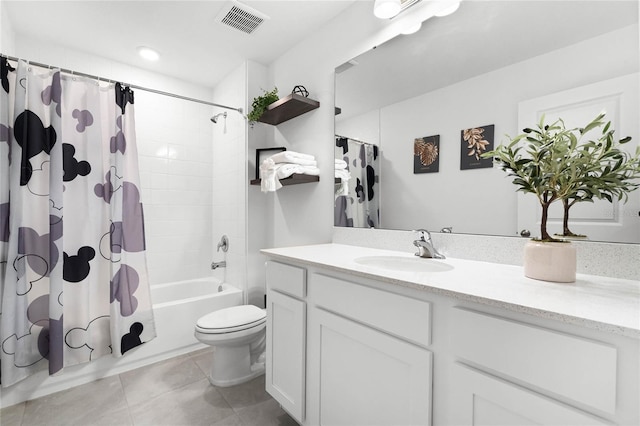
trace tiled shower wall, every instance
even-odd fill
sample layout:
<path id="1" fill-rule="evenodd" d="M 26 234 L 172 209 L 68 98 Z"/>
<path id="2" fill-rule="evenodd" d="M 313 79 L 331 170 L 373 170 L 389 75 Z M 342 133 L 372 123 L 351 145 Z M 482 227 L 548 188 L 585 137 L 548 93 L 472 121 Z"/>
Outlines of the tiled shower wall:
<path id="1" fill-rule="evenodd" d="M 219 117 L 216 124 L 206 120 L 213 130 L 213 141 L 212 145 L 214 166 L 212 172 L 213 194 L 211 218 L 212 234 L 212 260 L 218 261 L 226 260 L 227 266 L 213 272 L 214 276 L 244 290 L 247 289 L 247 197 L 247 156 L 246 151 L 247 125 L 243 116 L 236 111 L 226 110 L 227 118 Z M 227 76 L 214 90 L 213 99 L 217 103 L 237 108 L 242 107 L 246 110 L 246 64 L 243 64 Z M 229 252 L 216 251 L 216 247 L 222 235 L 227 235 L 229 242 Z M 216 114 L 226 111 L 220 108 L 213 108 Z"/>
<path id="2" fill-rule="evenodd" d="M 136 91 L 136 123 L 147 241 L 149 275 L 152 284 L 190 279 L 210 275 L 211 252 L 212 174 L 212 128 L 210 107 L 146 92 Z"/>
<path id="3" fill-rule="evenodd" d="M 213 167 L 212 154 L 213 126 L 209 119 L 213 112 L 213 107 L 142 91 L 135 89 L 136 126 L 147 241 L 147 256 L 151 285 L 206 276 L 211 276 L 210 265 L 212 258 L 212 171 Z M 51 44 L 46 41 L 15 37 L 15 52 L 4 52 L 23 58 L 159 90 L 210 101 L 212 90 L 167 77 L 91 54 Z"/>

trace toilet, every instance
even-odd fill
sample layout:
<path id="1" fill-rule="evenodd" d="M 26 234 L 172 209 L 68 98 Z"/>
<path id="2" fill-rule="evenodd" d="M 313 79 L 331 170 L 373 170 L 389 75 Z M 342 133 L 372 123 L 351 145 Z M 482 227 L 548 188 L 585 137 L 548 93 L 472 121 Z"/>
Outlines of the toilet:
<path id="1" fill-rule="evenodd" d="M 223 309 L 207 314 L 197 320 L 194 336 L 201 342 L 214 347 L 213 358 L 210 373 L 209 380 L 213 385 L 223 387 L 231 386 L 243 383 L 264 374 L 265 368 L 266 311 L 253 305 L 242 305 Z"/>

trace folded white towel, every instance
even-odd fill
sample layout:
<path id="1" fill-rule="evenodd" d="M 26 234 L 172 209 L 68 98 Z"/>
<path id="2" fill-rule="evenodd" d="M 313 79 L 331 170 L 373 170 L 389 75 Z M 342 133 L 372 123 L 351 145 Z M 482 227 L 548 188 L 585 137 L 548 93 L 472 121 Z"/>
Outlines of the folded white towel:
<path id="1" fill-rule="evenodd" d="M 336 183 L 335 194 L 337 196 L 344 196 L 348 195 L 349 191 L 349 181 L 351 178 L 351 174 L 348 170 L 344 169 L 335 169 L 335 178 L 340 178 L 340 183 Z"/>
<path id="2" fill-rule="evenodd" d="M 283 179 L 288 177 L 295 173 L 300 174 L 315 175 L 319 175 L 320 171 L 318 167 L 314 166 L 305 166 L 297 164 L 289 163 L 279 163 L 275 165 L 276 172 L 278 179 Z"/>
<path id="3" fill-rule="evenodd" d="M 351 175 L 349 171 L 345 169 L 335 169 L 335 177 L 338 178 L 342 179 L 343 181 L 347 181 L 351 179 Z"/>
<path id="4" fill-rule="evenodd" d="M 286 153 L 291 157 L 295 157 L 299 158 L 306 159 L 314 160 L 315 158 L 313 155 L 309 154 L 301 153 L 294 151 L 284 151 L 281 153 Z"/>
<path id="5" fill-rule="evenodd" d="M 262 162 L 260 166 L 261 184 L 261 192 L 273 192 L 282 187 L 280 180 L 289 177 L 294 173 L 312 175 L 320 175 L 320 169 L 314 165 L 304 165 L 292 163 L 275 163 L 271 157 L 269 157 Z"/>
<path id="6" fill-rule="evenodd" d="M 347 168 L 347 164 L 346 161 L 339 159 L 335 159 L 335 169 L 345 169 Z"/>
<path id="7" fill-rule="evenodd" d="M 292 151 L 283 151 L 269 157 L 274 163 L 292 163 L 296 164 L 313 166 L 317 166 L 317 163 L 313 155 L 303 154 Z"/>

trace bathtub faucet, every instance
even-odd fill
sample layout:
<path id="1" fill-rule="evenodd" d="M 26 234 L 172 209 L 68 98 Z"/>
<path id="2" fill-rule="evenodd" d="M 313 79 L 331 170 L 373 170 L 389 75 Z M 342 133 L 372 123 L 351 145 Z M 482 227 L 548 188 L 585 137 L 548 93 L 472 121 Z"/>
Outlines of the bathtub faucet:
<path id="1" fill-rule="evenodd" d="M 220 267 L 226 267 L 226 261 L 222 261 L 220 262 L 212 262 L 211 267 L 211 269 L 215 270 L 216 269 Z"/>

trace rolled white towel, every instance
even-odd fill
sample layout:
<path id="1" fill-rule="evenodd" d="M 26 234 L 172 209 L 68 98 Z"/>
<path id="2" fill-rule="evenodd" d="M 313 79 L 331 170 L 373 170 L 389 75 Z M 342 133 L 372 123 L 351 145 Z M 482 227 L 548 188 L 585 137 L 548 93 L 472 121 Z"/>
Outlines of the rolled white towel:
<path id="1" fill-rule="evenodd" d="M 347 167 L 347 162 L 341 159 L 335 159 L 335 169 L 341 170 L 342 169 L 346 169 Z"/>
<path id="2" fill-rule="evenodd" d="M 269 157 L 275 163 L 292 163 L 302 165 L 317 166 L 317 163 L 313 155 L 303 154 L 292 151 L 283 151 Z"/>

